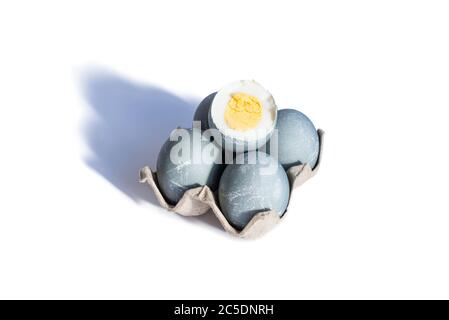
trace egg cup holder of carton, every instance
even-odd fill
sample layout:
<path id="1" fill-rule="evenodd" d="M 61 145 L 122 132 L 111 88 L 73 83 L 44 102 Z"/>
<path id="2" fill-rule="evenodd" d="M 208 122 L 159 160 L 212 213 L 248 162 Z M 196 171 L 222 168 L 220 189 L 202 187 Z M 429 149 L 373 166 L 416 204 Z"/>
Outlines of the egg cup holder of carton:
<path id="1" fill-rule="evenodd" d="M 235 236 L 242 238 L 256 238 L 262 236 L 273 228 L 279 221 L 283 219 L 287 211 L 280 218 L 279 214 L 272 210 L 257 213 L 242 230 L 238 230 L 231 225 L 223 214 L 220 209 L 215 195 L 208 186 L 203 186 L 194 188 L 187 190 L 177 204 L 173 206 L 168 203 L 163 196 L 159 188 L 156 175 L 150 168 L 146 166 L 140 170 L 140 182 L 149 185 L 152 189 L 158 201 L 162 207 L 168 210 L 184 216 L 199 216 L 207 213 L 211 210 L 226 231 Z M 290 200 L 294 189 L 302 185 L 309 179 L 316 175 L 319 169 L 322 156 L 324 131 L 318 128 L 319 144 L 319 150 L 318 161 L 313 169 L 307 164 L 294 166 L 288 169 L 287 174 L 290 185 Z"/>

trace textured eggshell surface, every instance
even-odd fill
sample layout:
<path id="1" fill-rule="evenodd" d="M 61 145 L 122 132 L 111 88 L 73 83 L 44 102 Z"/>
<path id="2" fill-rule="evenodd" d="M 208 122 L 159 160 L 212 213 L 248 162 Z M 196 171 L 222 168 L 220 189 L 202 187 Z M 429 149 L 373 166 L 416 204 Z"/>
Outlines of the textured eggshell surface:
<path id="1" fill-rule="evenodd" d="M 157 177 L 160 189 L 165 198 L 172 203 L 177 203 L 181 198 L 186 190 L 200 186 L 206 185 L 213 190 L 217 189 L 218 184 L 224 165 L 216 163 L 216 159 L 222 156 L 222 150 L 211 142 L 202 138 L 200 143 L 193 143 L 193 133 L 201 135 L 200 129 L 188 129 L 190 149 L 189 156 L 178 162 L 174 162 L 170 157 L 171 150 L 177 146 L 180 147 L 181 141 L 170 141 L 170 138 L 165 142 L 160 151 L 157 162 Z M 202 155 L 202 151 L 206 146 L 213 151 Z M 194 154 L 202 156 L 201 160 L 195 162 L 193 158 Z"/>
<path id="2" fill-rule="evenodd" d="M 248 223 L 257 213 L 270 210 L 277 212 L 281 216 L 285 211 L 288 204 L 289 196 L 289 181 L 286 173 L 277 160 L 263 152 L 252 151 L 244 154 L 244 164 L 231 164 L 227 166 L 220 180 L 218 194 L 219 202 L 222 212 L 230 223 L 237 229 L 243 229 Z M 253 156 L 254 162 L 249 161 Z"/>
<path id="3" fill-rule="evenodd" d="M 318 134 L 316 128 L 308 117 L 299 111 L 292 109 L 282 109 L 278 111 L 276 127 L 278 136 L 278 160 L 283 165 L 286 170 L 294 165 L 307 164 L 314 168 L 317 162 L 320 147 Z M 271 144 L 267 142 L 266 149 L 268 153 L 272 153 Z"/>
<path id="4" fill-rule="evenodd" d="M 214 92 L 202 100 L 198 106 L 195 112 L 193 120 L 196 121 L 200 121 L 201 123 L 201 130 L 205 130 L 209 129 L 208 118 L 209 110 L 211 106 L 213 100 L 217 92 Z"/>
<path id="5" fill-rule="evenodd" d="M 188 217 L 192 217 L 202 215 L 210 212 L 214 214 L 227 233 L 242 238 L 257 238 L 269 232 L 281 219 L 278 213 L 272 210 L 257 213 L 245 227 L 243 230 L 239 230 L 232 226 L 219 208 L 217 200 L 214 194 L 208 186 L 202 186 L 187 190 L 179 201 L 175 204 L 170 204 L 164 196 L 157 178 L 157 174 L 151 170 L 147 165 L 140 170 L 139 175 L 140 183 L 146 184 L 152 189 L 157 200 L 161 206 L 169 211 Z M 320 167 L 321 159 L 322 160 L 324 131 L 319 128 L 318 133 L 320 140 L 320 150 L 318 160 L 314 168 L 306 164 L 294 166 L 287 170 L 287 174 L 290 184 L 290 194 L 296 188 L 302 185 L 309 179 L 316 175 Z M 285 220 L 285 213 L 281 218 Z"/>

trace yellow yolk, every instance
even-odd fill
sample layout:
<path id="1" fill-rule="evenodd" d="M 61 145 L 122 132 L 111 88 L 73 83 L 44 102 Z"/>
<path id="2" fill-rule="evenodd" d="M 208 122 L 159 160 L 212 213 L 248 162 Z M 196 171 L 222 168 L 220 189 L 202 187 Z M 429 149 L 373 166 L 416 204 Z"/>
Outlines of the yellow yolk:
<path id="1" fill-rule="evenodd" d="M 244 93 L 234 93 L 231 97 L 227 105 L 224 116 L 226 124 L 231 128 L 238 131 L 244 131 L 255 128 L 258 124 L 262 118 L 262 105 L 258 98 Z"/>

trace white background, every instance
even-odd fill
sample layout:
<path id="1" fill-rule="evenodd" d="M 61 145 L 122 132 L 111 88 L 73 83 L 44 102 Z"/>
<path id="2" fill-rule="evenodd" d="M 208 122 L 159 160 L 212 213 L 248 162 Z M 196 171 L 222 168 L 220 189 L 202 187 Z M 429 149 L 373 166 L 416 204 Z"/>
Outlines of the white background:
<path id="1" fill-rule="evenodd" d="M 449 5 L 444 1 L 227 1 L 85 1 L 3 1 L 0 6 L 0 291 L 1 298 L 449 298 L 449 145 Z M 326 134 L 323 162 L 319 175 L 294 192 L 286 220 L 265 237 L 254 241 L 236 240 L 222 231 L 213 217 L 185 218 L 164 211 L 156 204 L 152 191 L 137 183 L 138 169 L 147 164 L 154 167 L 158 149 L 174 127 L 189 124 L 197 101 L 228 82 L 241 79 L 255 79 L 271 91 L 280 107 L 295 107 L 307 114 Z"/>

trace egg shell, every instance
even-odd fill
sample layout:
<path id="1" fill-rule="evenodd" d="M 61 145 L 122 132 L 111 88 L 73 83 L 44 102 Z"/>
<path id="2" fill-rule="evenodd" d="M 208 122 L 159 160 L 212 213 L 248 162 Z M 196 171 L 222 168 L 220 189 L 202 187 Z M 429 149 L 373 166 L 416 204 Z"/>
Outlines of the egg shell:
<path id="1" fill-rule="evenodd" d="M 193 119 L 195 121 L 200 121 L 201 123 L 201 130 L 205 130 L 209 129 L 208 117 L 209 111 L 210 108 L 213 100 L 217 92 L 214 92 L 209 95 L 201 101 L 196 110 Z"/>
<path id="2" fill-rule="evenodd" d="M 220 180 L 218 192 L 218 197 L 221 210 L 229 222 L 236 228 L 242 230 L 257 213 L 269 210 L 273 210 L 282 216 L 288 204 L 290 190 L 287 175 L 283 168 L 275 158 L 261 151 L 253 151 L 244 154 L 244 164 L 231 164 L 227 166 Z M 249 163 L 248 158 L 254 157 L 255 162 Z"/>
<path id="3" fill-rule="evenodd" d="M 177 203 L 181 198 L 186 190 L 200 186 L 207 185 L 213 190 L 217 189 L 218 184 L 221 174 L 224 169 L 224 165 L 215 162 L 215 158 L 211 158 L 213 154 L 217 157 L 222 157 L 222 152 L 220 148 L 207 140 L 202 139 L 200 143 L 193 143 L 193 138 L 194 131 L 201 136 L 201 130 L 197 129 L 189 129 L 190 149 L 189 157 L 178 164 L 173 162 L 170 158 L 170 153 L 173 148 L 183 142 L 179 141 L 170 141 L 170 138 L 165 142 L 160 151 L 157 162 L 157 177 L 161 191 L 165 198 L 171 203 Z M 202 150 L 207 145 L 211 145 L 215 150 L 209 156 L 210 163 L 200 161 L 200 163 L 194 163 L 193 158 L 194 154 L 201 155 Z"/>
<path id="4" fill-rule="evenodd" d="M 277 130 L 278 138 L 278 153 L 277 158 L 286 170 L 293 166 L 303 164 L 307 164 L 314 168 L 318 159 L 320 144 L 317 131 L 311 120 L 305 115 L 299 111 L 292 109 L 280 109 L 278 113 L 277 121 L 275 129 Z M 267 153 L 272 153 L 270 141 L 266 145 L 266 149 Z"/>
<path id="5" fill-rule="evenodd" d="M 151 170 L 148 166 L 144 166 L 139 172 L 140 183 L 145 184 L 151 188 L 160 205 L 167 210 L 187 217 L 192 217 L 206 214 L 211 211 L 216 217 L 226 232 L 239 238 L 252 239 L 260 237 L 267 233 L 278 224 L 281 218 L 277 212 L 271 210 L 257 213 L 245 227 L 242 231 L 233 227 L 226 218 L 219 207 L 215 195 L 208 186 L 202 186 L 187 190 L 179 201 L 173 205 L 167 202 L 161 192 L 161 189 L 157 180 L 157 174 Z M 292 201 L 292 191 L 302 185 L 308 180 L 313 177 L 318 173 L 322 159 L 324 131 L 318 128 L 318 135 L 320 139 L 320 150 L 318 160 L 314 168 L 306 164 L 291 167 L 287 172 L 290 184 L 290 201 Z M 282 221 L 286 218 L 286 213 L 283 214 Z"/>

